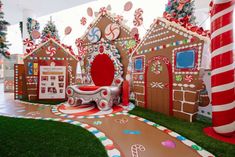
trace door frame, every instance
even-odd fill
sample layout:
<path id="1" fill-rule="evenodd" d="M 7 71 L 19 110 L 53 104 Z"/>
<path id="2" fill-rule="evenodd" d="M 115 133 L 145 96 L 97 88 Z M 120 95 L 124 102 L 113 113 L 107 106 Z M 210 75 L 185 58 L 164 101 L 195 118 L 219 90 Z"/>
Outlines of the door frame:
<path id="1" fill-rule="evenodd" d="M 173 80 L 172 75 L 172 67 L 168 58 L 164 56 L 158 55 L 153 57 L 149 60 L 148 61 L 145 67 L 145 73 L 144 77 L 145 79 L 144 83 L 145 89 L 145 97 L 144 95 L 145 103 L 145 108 L 147 108 L 147 102 L 148 104 L 147 97 L 148 92 L 147 87 L 147 80 L 148 76 L 147 76 L 149 65 L 154 61 L 161 61 L 166 64 L 168 70 L 169 80 L 169 115 L 173 115 L 173 99 L 172 97 L 173 93 L 172 95 L 173 90 L 172 85 L 173 83 L 172 78 Z"/>

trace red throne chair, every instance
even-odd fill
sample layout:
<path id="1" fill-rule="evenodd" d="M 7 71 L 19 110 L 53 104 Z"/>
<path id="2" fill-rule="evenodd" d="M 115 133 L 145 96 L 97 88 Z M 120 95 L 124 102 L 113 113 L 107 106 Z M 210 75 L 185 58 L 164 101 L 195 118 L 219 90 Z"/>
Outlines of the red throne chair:
<path id="1" fill-rule="evenodd" d="M 87 60 L 88 62 L 86 67 L 88 80 L 90 80 L 90 84 L 81 86 L 77 85 L 69 86 L 66 91 L 68 98 L 68 104 L 72 106 L 76 106 L 81 105 L 85 103 L 94 102 L 97 104 L 98 109 L 103 111 L 108 110 L 112 108 L 113 104 L 118 104 L 120 100 L 121 87 L 123 80 L 122 76 L 123 72 L 122 63 L 121 65 L 119 52 L 114 45 L 106 44 L 100 44 L 98 45 L 93 45 L 88 49 L 88 53 Z"/>

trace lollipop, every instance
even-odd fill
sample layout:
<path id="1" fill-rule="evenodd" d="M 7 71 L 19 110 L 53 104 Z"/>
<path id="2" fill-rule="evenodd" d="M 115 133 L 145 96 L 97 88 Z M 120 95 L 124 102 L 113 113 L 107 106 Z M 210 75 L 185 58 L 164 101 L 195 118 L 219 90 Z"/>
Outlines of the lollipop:
<path id="1" fill-rule="evenodd" d="M 105 37 L 109 40 L 113 40 L 117 38 L 119 36 L 120 32 L 120 28 L 116 23 L 112 23 L 108 25 L 105 29 Z"/>
<path id="2" fill-rule="evenodd" d="M 52 55 L 56 54 L 56 48 L 51 46 L 49 46 L 46 51 L 46 55 L 47 54 L 51 56 L 54 56 Z"/>
<path id="3" fill-rule="evenodd" d="M 99 28 L 97 27 L 93 27 L 95 28 L 91 28 L 88 33 L 88 39 L 91 43 L 95 43 L 98 42 L 101 36 L 101 32 Z"/>

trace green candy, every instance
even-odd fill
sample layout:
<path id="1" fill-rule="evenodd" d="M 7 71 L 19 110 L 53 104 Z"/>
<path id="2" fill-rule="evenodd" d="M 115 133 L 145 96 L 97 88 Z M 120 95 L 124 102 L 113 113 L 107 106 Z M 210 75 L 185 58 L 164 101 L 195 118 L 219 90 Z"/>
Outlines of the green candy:
<path id="1" fill-rule="evenodd" d="M 134 40 L 129 40 L 128 42 L 127 40 L 126 47 L 127 49 L 131 49 L 131 48 L 135 47 L 136 43 L 136 41 Z"/>
<path id="2" fill-rule="evenodd" d="M 181 79 L 183 79 L 181 75 L 176 75 L 176 81 L 179 82 L 183 80 Z"/>

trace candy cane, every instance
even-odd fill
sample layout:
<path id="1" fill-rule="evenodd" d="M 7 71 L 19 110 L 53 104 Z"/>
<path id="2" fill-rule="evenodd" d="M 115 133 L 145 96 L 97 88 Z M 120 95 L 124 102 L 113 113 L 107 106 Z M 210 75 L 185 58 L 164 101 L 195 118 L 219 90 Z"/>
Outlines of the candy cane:
<path id="1" fill-rule="evenodd" d="M 211 30 L 212 34 L 211 34 L 212 66 L 212 74 L 211 78 L 212 86 L 212 114 L 213 128 L 215 131 L 217 133 L 228 136 L 232 135 L 235 131 L 235 115 L 234 117 L 235 109 L 235 92 L 234 94 L 235 88 L 234 74 L 233 51 L 233 18 L 234 0 L 214 0 L 214 3 L 212 7 L 211 14 Z"/>
<path id="2" fill-rule="evenodd" d="M 131 146 L 132 157 L 139 157 L 139 155 L 138 151 L 145 151 L 145 147 L 144 146 L 139 144 L 136 144 Z"/>

